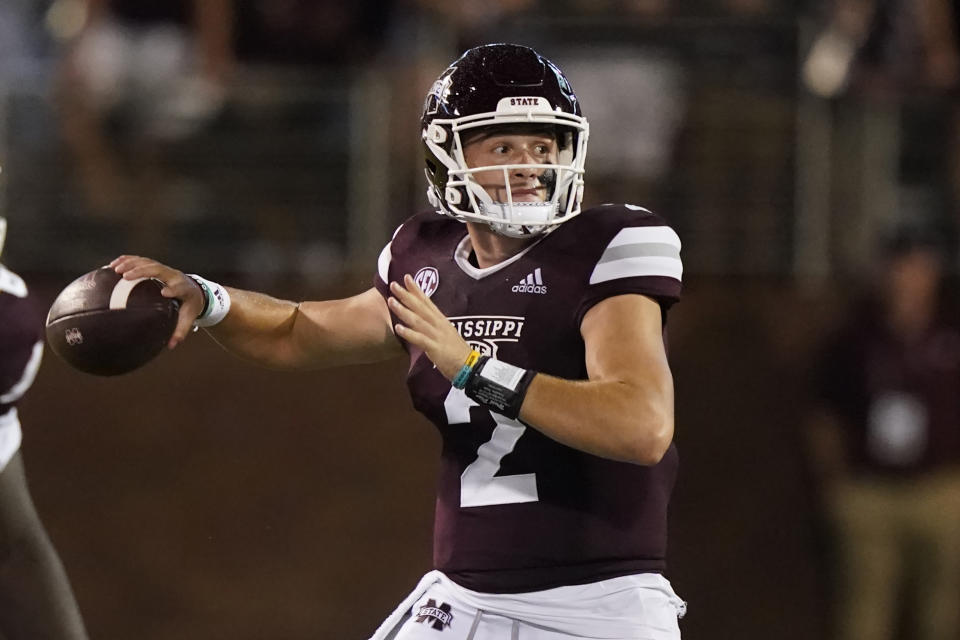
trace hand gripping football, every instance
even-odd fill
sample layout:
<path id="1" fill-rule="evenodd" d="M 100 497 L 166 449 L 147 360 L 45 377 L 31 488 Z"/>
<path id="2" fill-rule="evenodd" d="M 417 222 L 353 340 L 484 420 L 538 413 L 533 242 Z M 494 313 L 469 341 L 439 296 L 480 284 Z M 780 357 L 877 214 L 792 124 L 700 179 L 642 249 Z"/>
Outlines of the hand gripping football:
<path id="1" fill-rule="evenodd" d="M 110 267 L 104 267 L 85 274 L 68 285 L 57 297 L 50 308 L 46 322 L 47 342 L 55 353 L 75 368 L 88 373 L 107 376 L 127 373 L 147 363 L 162 351 L 176 328 L 180 301 L 163 297 L 160 292 L 164 285 L 157 280 L 144 278 L 126 281 Z"/>

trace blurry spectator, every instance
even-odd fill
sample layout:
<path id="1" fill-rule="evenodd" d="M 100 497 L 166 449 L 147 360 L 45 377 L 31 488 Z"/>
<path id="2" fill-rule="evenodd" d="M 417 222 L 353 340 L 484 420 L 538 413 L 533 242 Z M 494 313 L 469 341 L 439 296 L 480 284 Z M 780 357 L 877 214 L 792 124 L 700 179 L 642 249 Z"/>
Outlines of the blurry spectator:
<path id="1" fill-rule="evenodd" d="M 851 83 L 861 90 L 875 94 L 894 92 L 901 95 L 920 89 L 936 91 L 954 91 L 960 82 L 960 49 L 957 37 L 959 15 L 955 3 L 950 0 L 836 0 L 831 4 L 826 26 L 812 47 L 804 68 L 804 79 L 810 89 L 823 96 L 832 97 L 848 88 Z"/>
<path id="2" fill-rule="evenodd" d="M 812 459 L 836 545 L 838 592 L 836 619 L 839 640 L 881 640 L 904 636 L 913 640 L 957 640 L 960 597 L 960 393 L 960 329 L 955 314 L 947 314 L 941 291 L 942 253 L 937 237 L 909 229 L 898 233 L 886 245 L 875 288 L 826 345 L 814 376 L 819 404 L 809 427 Z M 908 620 L 912 628 L 899 630 L 899 623 Z"/>
<path id="3" fill-rule="evenodd" d="M 824 25 L 813 41 L 802 67 L 803 84 L 816 96 L 838 99 L 834 108 L 827 112 L 836 124 L 832 132 L 833 163 L 845 171 L 835 173 L 834 185 L 823 185 L 834 194 L 833 209 L 843 212 L 843 220 L 837 222 L 845 261 L 860 270 L 869 264 L 870 242 L 876 230 L 896 218 L 897 190 L 924 191 L 934 195 L 945 218 L 941 223 L 955 227 L 960 213 L 960 74 L 960 6 L 953 0 L 833 0 L 828 3 Z"/>
<path id="4" fill-rule="evenodd" d="M 79 33 L 70 44 L 60 77 L 59 98 L 65 141 L 71 150 L 87 209 L 92 214 L 115 220 L 131 220 L 134 232 L 133 246 L 139 250 L 157 250 L 166 216 L 176 215 L 160 193 L 166 180 L 159 162 L 163 144 L 179 141 L 197 132 L 219 112 L 225 98 L 225 82 L 233 66 L 232 7 L 229 0 L 86 0 Z"/>

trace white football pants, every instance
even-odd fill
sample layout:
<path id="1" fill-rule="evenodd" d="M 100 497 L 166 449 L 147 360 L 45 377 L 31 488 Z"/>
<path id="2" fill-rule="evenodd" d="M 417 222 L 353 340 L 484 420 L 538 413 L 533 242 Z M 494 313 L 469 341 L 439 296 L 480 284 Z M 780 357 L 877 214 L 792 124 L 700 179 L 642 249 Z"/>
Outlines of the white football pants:
<path id="1" fill-rule="evenodd" d="M 472 591 L 459 586 L 440 572 L 435 571 L 426 575 L 417 587 L 372 636 L 374 640 L 680 640 L 678 620 L 685 613 L 686 605 L 674 592 L 668 581 L 660 574 L 642 574 L 615 578 L 591 584 L 562 587 L 535 592 L 516 594 L 489 594 Z"/>

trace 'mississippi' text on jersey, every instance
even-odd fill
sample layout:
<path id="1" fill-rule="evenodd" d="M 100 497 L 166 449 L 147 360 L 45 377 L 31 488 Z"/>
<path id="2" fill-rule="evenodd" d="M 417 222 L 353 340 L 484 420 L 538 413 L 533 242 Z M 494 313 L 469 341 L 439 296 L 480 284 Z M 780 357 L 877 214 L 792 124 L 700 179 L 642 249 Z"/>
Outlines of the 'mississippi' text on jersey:
<path id="1" fill-rule="evenodd" d="M 608 460 L 562 445 L 519 421 L 506 418 L 470 400 L 439 373 L 423 352 L 403 341 L 410 357 L 408 385 L 414 406 L 439 428 L 443 443 L 434 532 L 434 565 L 464 587 L 484 592 L 522 592 L 590 582 L 627 574 L 662 571 L 665 565 L 667 506 L 676 476 L 677 454 L 673 444 L 658 465 L 646 466 Z M 473 348 L 511 364 L 569 380 L 586 380 L 585 349 L 579 324 L 591 306 L 611 296 L 642 293 L 660 303 L 665 323 L 668 308 L 679 299 L 682 269 L 678 235 L 659 217 L 639 207 L 606 205 L 586 211 L 535 242 L 521 253 L 493 267 L 481 269 L 472 265 L 466 226 L 433 212 L 416 215 L 402 225 L 380 255 L 376 287 L 387 298 L 389 283 L 410 274 Z"/>

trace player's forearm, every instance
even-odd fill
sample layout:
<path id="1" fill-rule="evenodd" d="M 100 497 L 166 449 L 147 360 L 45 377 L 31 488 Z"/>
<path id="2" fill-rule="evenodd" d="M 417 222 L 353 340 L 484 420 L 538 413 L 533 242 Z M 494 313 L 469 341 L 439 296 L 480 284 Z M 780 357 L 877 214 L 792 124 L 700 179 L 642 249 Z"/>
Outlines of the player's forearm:
<path id="1" fill-rule="evenodd" d="M 227 288 L 231 302 L 230 311 L 223 321 L 207 330 L 217 343 L 233 354 L 261 365 L 273 368 L 297 368 L 302 365 L 294 347 L 294 327 L 299 313 L 297 303 L 272 297 L 265 294 L 231 288 Z"/>
<path id="2" fill-rule="evenodd" d="M 648 385 L 642 387 L 623 381 L 572 381 L 539 374 L 532 381 L 521 408 L 520 418 L 546 435 L 566 445 L 601 457 L 647 465 L 656 464 L 663 457 L 673 439 L 673 390 L 671 382 L 663 382 L 652 388 Z"/>
<path id="3" fill-rule="evenodd" d="M 274 298 L 265 294 L 228 288 L 231 301 L 230 311 L 222 322 L 209 329 L 211 336 L 227 350 L 243 358 L 264 366 L 282 369 L 315 369 L 348 364 L 358 364 L 381 361 L 402 351 L 390 332 L 388 323 L 380 321 L 375 311 L 371 311 L 370 304 L 383 304 L 374 290 L 348 299 L 297 303 Z"/>

